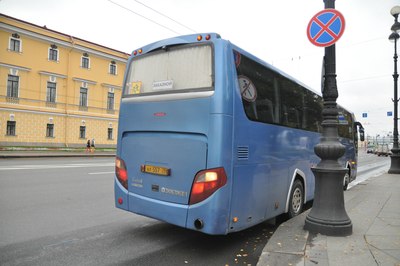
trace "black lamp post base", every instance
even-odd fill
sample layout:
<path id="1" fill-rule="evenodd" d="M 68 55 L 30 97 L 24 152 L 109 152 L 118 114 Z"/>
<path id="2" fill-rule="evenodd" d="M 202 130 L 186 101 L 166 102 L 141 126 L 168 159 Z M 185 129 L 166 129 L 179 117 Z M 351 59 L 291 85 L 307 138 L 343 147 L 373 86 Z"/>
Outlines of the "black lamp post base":
<path id="1" fill-rule="evenodd" d="M 310 212 L 306 217 L 304 229 L 314 233 L 319 233 L 323 235 L 334 236 L 347 236 L 352 234 L 352 223 L 346 212 L 344 205 L 343 180 L 347 169 L 338 169 L 334 167 L 327 169 L 315 167 L 317 168 L 312 168 L 315 178 L 315 194 L 313 206 Z"/>
<path id="2" fill-rule="evenodd" d="M 390 174 L 400 174 L 400 154 L 394 154 L 390 156 L 391 158 L 391 163 L 390 168 L 388 172 Z"/>
<path id="3" fill-rule="evenodd" d="M 322 220 L 313 217 L 307 216 L 305 222 L 305 224 L 304 229 L 309 231 L 310 232 L 315 233 L 319 233 L 323 235 L 332 236 L 348 236 L 352 234 L 352 223 L 350 219 L 342 221 L 338 221 L 336 220 L 332 221 L 326 220 Z"/>

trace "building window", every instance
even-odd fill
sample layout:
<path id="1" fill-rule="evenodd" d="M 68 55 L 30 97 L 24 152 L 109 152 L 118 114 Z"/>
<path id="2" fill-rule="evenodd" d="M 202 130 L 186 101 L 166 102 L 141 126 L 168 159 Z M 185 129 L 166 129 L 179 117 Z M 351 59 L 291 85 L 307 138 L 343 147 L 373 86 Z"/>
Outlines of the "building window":
<path id="1" fill-rule="evenodd" d="M 53 45 L 49 48 L 49 52 L 48 59 L 52 61 L 58 61 L 58 50 L 57 46 Z"/>
<path id="2" fill-rule="evenodd" d="M 80 91 L 80 100 L 79 105 L 82 107 L 87 107 L 88 103 L 87 105 L 87 99 L 88 101 L 87 97 L 88 89 L 86 88 L 82 88 L 81 86 Z"/>
<path id="3" fill-rule="evenodd" d="M 112 140 L 113 138 L 113 128 L 108 128 L 108 140 Z"/>
<path id="4" fill-rule="evenodd" d="M 46 137 L 54 137 L 54 124 L 47 124 L 46 135 Z"/>
<path id="5" fill-rule="evenodd" d="M 115 62 L 111 62 L 109 66 L 109 73 L 113 75 L 117 75 L 117 66 Z"/>
<path id="6" fill-rule="evenodd" d="M 10 38 L 9 49 L 11 51 L 17 52 L 21 52 L 21 41 L 18 35 L 18 38 L 12 37 Z"/>
<path id="7" fill-rule="evenodd" d="M 107 105 L 107 109 L 110 110 L 114 110 L 114 93 L 108 92 Z"/>
<path id="8" fill-rule="evenodd" d="M 19 98 L 18 97 L 19 79 L 19 76 L 9 75 L 8 74 L 7 91 L 7 97 Z"/>
<path id="9" fill-rule="evenodd" d="M 56 83 L 54 82 L 47 82 L 47 94 L 46 101 L 48 102 L 55 103 L 56 101 Z"/>
<path id="10" fill-rule="evenodd" d="M 81 61 L 81 67 L 84 68 L 89 69 L 90 67 L 90 60 L 88 56 L 86 53 L 87 56 L 83 55 L 85 56 L 82 56 Z"/>
<path id="11" fill-rule="evenodd" d="M 80 126 L 80 135 L 79 135 L 81 139 L 87 138 L 86 137 L 86 126 Z"/>
<path id="12" fill-rule="evenodd" d="M 7 121 L 7 130 L 6 135 L 9 136 L 15 136 L 16 134 L 16 121 Z"/>

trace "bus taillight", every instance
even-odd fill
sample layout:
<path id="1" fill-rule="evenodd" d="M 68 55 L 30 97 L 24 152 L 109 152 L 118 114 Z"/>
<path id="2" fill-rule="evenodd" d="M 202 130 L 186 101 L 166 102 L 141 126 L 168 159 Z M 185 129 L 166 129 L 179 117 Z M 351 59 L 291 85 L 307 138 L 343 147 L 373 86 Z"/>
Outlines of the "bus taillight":
<path id="1" fill-rule="evenodd" d="M 196 176 L 194 180 L 192 188 L 190 197 L 189 204 L 195 204 L 204 200 L 213 194 L 217 190 L 226 184 L 227 178 L 225 173 L 224 168 L 214 168 L 216 169 L 211 169 L 200 171 Z"/>
<path id="2" fill-rule="evenodd" d="M 117 157 L 116 156 L 115 165 L 115 170 L 116 176 L 118 180 L 124 188 L 128 189 L 128 175 L 125 163 L 121 158 Z"/>

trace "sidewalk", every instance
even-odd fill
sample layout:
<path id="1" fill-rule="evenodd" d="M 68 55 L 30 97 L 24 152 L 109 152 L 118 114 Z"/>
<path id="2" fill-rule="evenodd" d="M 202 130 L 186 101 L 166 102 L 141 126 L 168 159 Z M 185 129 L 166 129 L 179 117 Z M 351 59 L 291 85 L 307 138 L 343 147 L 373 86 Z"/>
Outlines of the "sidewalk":
<path id="1" fill-rule="evenodd" d="M 280 225 L 266 245 L 258 262 L 258 266 L 295 265 L 342 266 L 359 265 L 368 266 L 377 265 L 400 266 L 400 175 L 384 174 L 360 183 L 344 193 L 346 211 L 353 224 L 353 234 L 346 237 L 336 237 L 320 235 L 313 235 L 303 229 L 308 211 Z"/>
<path id="2" fill-rule="evenodd" d="M 0 150 L 0 159 L 13 158 L 21 158 L 54 157 L 115 157 L 115 150 L 103 150 L 99 149 L 92 153 L 77 149 L 66 149 L 62 150 L 56 149 L 45 149 L 41 150 Z"/>

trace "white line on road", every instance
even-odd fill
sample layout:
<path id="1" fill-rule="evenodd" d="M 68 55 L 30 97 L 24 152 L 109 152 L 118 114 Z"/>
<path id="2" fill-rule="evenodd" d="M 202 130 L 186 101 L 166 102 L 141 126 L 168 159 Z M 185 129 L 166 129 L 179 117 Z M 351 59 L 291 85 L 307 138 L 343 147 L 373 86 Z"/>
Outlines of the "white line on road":
<path id="1" fill-rule="evenodd" d="M 358 174 L 355 180 L 349 184 L 348 189 L 350 189 L 355 186 L 369 179 L 369 178 L 378 176 L 383 174 L 388 171 L 388 170 L 390 166 L 390 161 L 386 161 L 379 163 L 375 164 L 371 164 L 370 166 L 372 170 L 366 169 L 368 166 L 359 167 L 359 170 L 362 169 L 362 171 L 358 171 Z M 371 167 L 371 165 L 373 166 L 375 167 Z"/>
<path id="2" fill-rule="evenodd" d="M 90 175 L 107 174 L 113 174 L 116 172 L 114 171 L 110 172 L 101 172 L 87 173 Z"/>
<path id="3" fill-rule="evenodd" d="M 48 165 L 25 165 L 0 167 L 0 171 L 11 170 L 32 170 L 49 169 L 68 168 L 74 168 L 93 167 L 105 167 L 112 166 L 116 165 L 113 163 L 100 163 L 96 164 L 92 163 L 94 164 L 76 164 Z"/>

